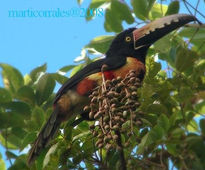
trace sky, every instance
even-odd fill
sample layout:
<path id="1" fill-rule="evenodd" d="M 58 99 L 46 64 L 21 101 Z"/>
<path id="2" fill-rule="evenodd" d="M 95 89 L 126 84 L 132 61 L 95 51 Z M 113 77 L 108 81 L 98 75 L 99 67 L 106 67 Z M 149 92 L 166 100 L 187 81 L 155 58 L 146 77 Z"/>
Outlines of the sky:
<path id="1" fill-rule="evenodd" d="M 1 23 L 0 30 L 0 63 L 6 63 L 18 68 L 23 75 L 30 72 L 32 69 L 45 63 L 48 65 L 48 72 L 55 72 L 60 68 L 66 65 L 73 64 L 73 60 L 80 55 L 82 47 L 87 44 L 96 36 L 112 34 L 105 32 L 103 25 L 104 21 L 104 17 L 97 16 L 94 20 L 87 22 L 84 17 L 77 16 L 75 17 L 64 17 L 66 18 L 58 17 L 57 18 L 51 17 L 45 18 L 37 17 L 39 18 L 31 17 L 15 17 L 9 16 L 12 10 L 28 10 L 32 11 L 37 10 L 41 10 L 45 11 L 52 10 L 71 10 L 74 8 L 79 8 L 76 0 L 17 0 L 19 1 L 11 0 L 0 0 L 0 19 Z M 87 8 L 91 0 L 84 0 L 80 8 Z M 0 145 L 0 151 L 5 160 L 4 150 Z M 200 11 L 205 11 L 204 6 L 200 6 Z M 0 78 L 0 87 L 3 86 L 1 76 Z M 196 2 L 196 0 L 188 0 L 192 4 Z M 182 7 L 181 12 L 185 11 L 185 7 Z"/>

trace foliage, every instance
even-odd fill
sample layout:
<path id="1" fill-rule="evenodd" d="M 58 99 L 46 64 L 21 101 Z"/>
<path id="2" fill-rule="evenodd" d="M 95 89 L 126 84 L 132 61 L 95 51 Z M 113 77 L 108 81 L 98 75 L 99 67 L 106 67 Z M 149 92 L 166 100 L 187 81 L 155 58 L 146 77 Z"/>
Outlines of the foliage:
<path id="1" fill-rule="evenodd" d="M 176 31 L 161 39 L 150 48 L 146 62 L 147 72 L 142 87 L 137 91 L 140 95 L 139 100 L 141 104 L 138 110 L 143 113 L 141 119 L 142 125 L 135 129 L 136 136 L 131 138 L 131 145 L 124 149 L 128 169 L 165 169 L 171 166 L 181 169 L 205 169 L 205 99 L 205 43 L 204 39 L 205 35 L 205 28 L 202 27 L 198 29 L 191 26 Z M 54 89 L 57 82 L 62 84 L 68 79 L 60 73 L 71 71 L 71 76 L 91 61 L 88 55 L 95 55 L 96 51 L 101 53 L 105 53 L 114 36 L 101 36 L 94 39 L 83 49 L 87 51 L 84 63 L 75 66 L 69 65 L 62 68 L 56 73 L 46 73 L 47 65 L 45 64 L 34 69 L 28 74 L 24 76 L 15 68 L 10 65 L 1 63 L 2 75 L 4 86 L 0 88 L 0 142 L 6 149 L 6 154 L 8 159 L 14 162 L 9 169 L 30 169 L 34 170 L 49 169 L 107 169 L 119 169 L 120 161 L 118 152 L 114 151 L 106 153 L 105 149 L 98 150 L 94 145 L 94 139 L 89 129 L 90 122 L 84 121 L 75 128 L 70 127 L 71 119 L 60 127 L 65 131 L 59 131 L 58 134 L 47 149 L 45 149 L 36 162 L 29 168 L 26 163 L 28 153 L 22 152 L 18 155 L 14 154 L 12 150 L 17 150 L 21 151 L 29 146 L 35 139 L 37 134 L 52 112 L 52 102 L 55 96 Z M 173 1 L 162 5 L 154 0 L 132 0 L 129 5 L 125 1 L 107 0 L 92 0 L 89 6 L 91 8 L 96 8 L 104 5 L 105 9 L 105 18 L 104 27 L 106 31 L 118 33 L 124 29 L 124 20 L 127 25 L 146 23 L 157 18 L 179 12 L 180 6 L 187 3 L 185 2 Z M 156 55 L 167 64 L 167 69 L 161 70 L 161 64 L 155 61 Z M 0 154 L 0 169 L 5 169 L 5 164 Z M 83 3 L 83 0 L 78 0 L 79 4 Z M 95 18 L 85 18 L 88 20 Z"/>

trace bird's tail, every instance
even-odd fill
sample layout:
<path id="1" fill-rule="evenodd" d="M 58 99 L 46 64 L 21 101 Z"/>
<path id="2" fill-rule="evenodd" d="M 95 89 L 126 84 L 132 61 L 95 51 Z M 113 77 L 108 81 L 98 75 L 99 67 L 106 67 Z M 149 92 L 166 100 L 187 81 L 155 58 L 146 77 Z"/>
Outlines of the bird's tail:
<path id="1" fill-rule="evenodd" d="M 61 121 L 59 117 L 58 116 L 58 110 L 56 109 L 54 109 L 54 111 L 51 115 L 49 119 L 42 129 L 38 135 L 38 136 L 29 152 L 28 161 L 28 165 L 30 165 L 37 157 L 40 153 L 47 145 L 52 138 L 53 138 L 60 126 Z"/>

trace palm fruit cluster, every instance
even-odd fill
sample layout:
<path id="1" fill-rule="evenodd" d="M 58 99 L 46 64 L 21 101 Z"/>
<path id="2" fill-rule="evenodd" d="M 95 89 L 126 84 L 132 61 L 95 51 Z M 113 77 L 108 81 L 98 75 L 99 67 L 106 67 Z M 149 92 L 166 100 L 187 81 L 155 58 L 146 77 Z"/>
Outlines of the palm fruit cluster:
<path id="1" fill-rule="evenodd" d="M 97 87 L 92 93 L 89 97 L 91 101 L 89 105 L 84 108 L 85 111 L 89 111 L 89 118 L 95 120 L 93 125 L 89 126 L 94 137 L 97 137 L 96 146 L 99 148 L 105 147 L 108 150 L 118 147 L 117 142 L 119 138 L 123 135 L 127 136 L 125 141 L 122 143 L 125 147 L 129 145 L 129 139 L 133 133 L 133 126 L 139 126 L 141 123 L 140 119 L 137 116 L 138 112 L 136 111 L 140 104 L 138 101 L 137 89 L 141 86 L 141 82 L 134 70 L 131 70 L 124 79 L 120 77 L 110 80 L 105 80 L 104 76 L 102 77 L 103 81 L 102 85 Z"/>

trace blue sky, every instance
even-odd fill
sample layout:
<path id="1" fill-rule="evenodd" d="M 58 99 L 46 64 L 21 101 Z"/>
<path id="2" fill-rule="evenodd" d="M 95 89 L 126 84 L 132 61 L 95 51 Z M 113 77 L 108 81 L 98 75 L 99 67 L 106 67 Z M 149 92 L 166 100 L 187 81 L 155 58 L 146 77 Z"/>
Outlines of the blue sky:
<path id="1" fill-rule="evenodd" d="M 1 23 L 0 30 L 0 63 L 7 63 L 19 69 L 23 75 L 30 72 L 34 68 L 45 63 L 48 63 L 48 72 L 56 72 L 60 68 L 66 65 L 73 64 L 73 60 L 80 55 L 82 47 L 95 37 L 101 35 L 106 35 L 111 34 L 105 32 L 103 25 L 104 21 L 104 17 L 97 17 L 92 21 L 88 22 L 82 17 L 53 18 L 15 18 L 9 17 L 9 10 L 55 10 L 58 8 L 62 10 L 69 10 L 75 7 L 78 7 L 77 0 L 23 0 L 13 1 L 15 0 L 0 0 L 0 19 Z M 90 2 L 90 0 L 85 0 L 81 7 L 86 8 Z M 4 154 L 4 150 L 0 145 L 0 151 L 3 156 Z M 200 5 L 200 11 L 205 11 L 204 6 Z M 189 0 L 190 3 L 196 3 L 196 0 Z M 0 76 L 0 86 L 2 86 L 2 80 Z M 180 11 L 186 11 L 183 7 Z"/>

